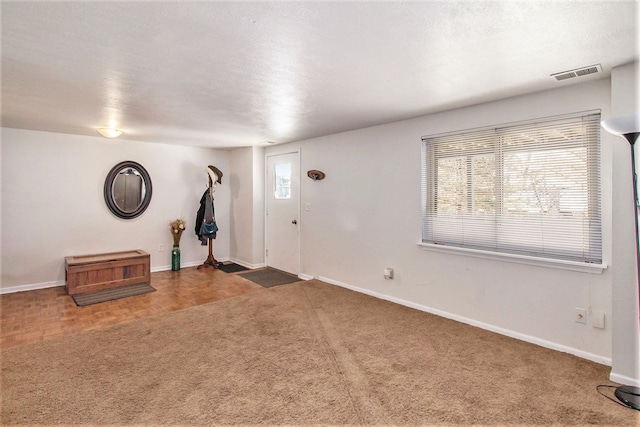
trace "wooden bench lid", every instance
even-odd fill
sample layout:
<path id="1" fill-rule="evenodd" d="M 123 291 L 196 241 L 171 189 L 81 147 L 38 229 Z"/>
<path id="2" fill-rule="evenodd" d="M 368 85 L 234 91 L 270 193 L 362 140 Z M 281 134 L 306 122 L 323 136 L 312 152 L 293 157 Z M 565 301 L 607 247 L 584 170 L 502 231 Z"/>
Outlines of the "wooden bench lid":
<path id="1" fill-rule="evenodd" d="M 148 256 L 149 254 L 141 250 L 133 250 L 127 251 L 98 254 L 74 256 L 70 256 L 65 258 L 67 265 L 77 265 L 97 263 L 122 260 L 144 256 Z"/>

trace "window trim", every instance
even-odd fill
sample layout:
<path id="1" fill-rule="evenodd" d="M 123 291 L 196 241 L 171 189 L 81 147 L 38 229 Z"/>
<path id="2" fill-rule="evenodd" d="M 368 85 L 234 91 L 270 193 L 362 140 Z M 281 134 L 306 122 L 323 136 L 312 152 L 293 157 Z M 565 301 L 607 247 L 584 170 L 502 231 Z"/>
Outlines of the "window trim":
<path id="1" fill-rule="evenodd" d="M 479 248 L 465 247 L 452 244 L 427 242 L 423 240 L 430 202 L 428 198 L 429 190 L 429 182 L 433 182 L 435 172 L 429 166 L 427 161 L 428 139 L 457 135 L 465 133 L 493 131 L 497 129 L 527 125 L 529 126 L 550 121 L 560 121 L 597 114 L 601 115 L 601 109 L 594 109 L 560 115 L 549 116 L 512 122 L 426 135 L 421 137 L 421 208 L 422 212 L 421 219 L 421 238 L 417 245 L 426 250 L 490 259 L 568 270 L 600 274 L 607 266 L 604 257 L 604 247 L 601 247 L 601 262 L 587 262 L 565 259 L 514 253 Z M 604 244 L 601 228 L 600 241 Z M 601 163 L 601 156 L 597 162 Z M 600 163 L 599 170 L 602 171 Z M 600 174 L 600 185 L 602 179 Z"/>
<path id="2" fill-rule="evenodd" d="M 539 257 L 501 252 L 488 251 L 479 249 L 466 248 L 457 246 L 450 246 L 419 241 L 417 244 L 422 249 L 437 252 L 501 261 L 530 265 L 540 267 L 552 268 L 594 274 L 600 274 L 609 267 L 604 261 L 598 264 L 594 263 L 586 263 L 574 261 Z"/>

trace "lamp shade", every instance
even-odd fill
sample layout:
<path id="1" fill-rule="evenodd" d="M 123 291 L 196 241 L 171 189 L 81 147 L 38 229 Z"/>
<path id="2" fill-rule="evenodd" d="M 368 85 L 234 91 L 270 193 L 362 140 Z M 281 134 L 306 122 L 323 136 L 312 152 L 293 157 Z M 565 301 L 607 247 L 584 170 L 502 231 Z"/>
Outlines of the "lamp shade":
<path id="1" fill-rule="evenodd" d="M 638 112 L 610 118 L 601 122 L 602 127 L 609 133 L 622 136 L 628 134 L 636 133 L 640 132 L 640 113 Z"/>

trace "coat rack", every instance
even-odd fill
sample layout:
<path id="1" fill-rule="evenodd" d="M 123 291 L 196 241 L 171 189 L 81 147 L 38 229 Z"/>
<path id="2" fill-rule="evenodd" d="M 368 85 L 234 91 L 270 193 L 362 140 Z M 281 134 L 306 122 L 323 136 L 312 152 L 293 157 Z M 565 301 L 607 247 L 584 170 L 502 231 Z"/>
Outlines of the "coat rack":
<path id="1" fill-rule="evenodd" d="M 212 267 L 211 268 L 217 269 L 220 267 L 221 263 L 216 260 L 213 255 L 213 239 L 209 239 L 208 244 L 208 255 L 207 259 L 203 262 L 203 264 L 197 267 L 198 271 L 199 269 Z"/>
<path id="2" fill-rule="evenodd" d="M 214 191 L 215 186 L 222 183 L 221 178 L 222 180 L 223 173 L 216 167 L 212 165 L 208 165 L 206 169 L 208 178 L 208 187 L 210 192 Z M 218 269 L 222 263 L 216 260 L 213 255 L 213 239 L 209 237 L 208 242 L 208 256 L 206 260 L 201 265 L 197 267 L 198 271 L 199 269 L 212 267 L 210 268 Z M 215 233 L 213 236 L 215 237 Z M 215 215 L 214 220 L 215 222 Z"/>

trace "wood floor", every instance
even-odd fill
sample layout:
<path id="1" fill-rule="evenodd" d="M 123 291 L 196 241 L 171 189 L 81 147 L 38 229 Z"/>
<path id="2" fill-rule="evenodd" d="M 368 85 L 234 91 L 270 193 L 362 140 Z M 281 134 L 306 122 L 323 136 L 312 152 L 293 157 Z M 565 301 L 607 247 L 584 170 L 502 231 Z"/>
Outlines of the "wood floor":
<path id="1" fill-rule="evenodd" d="M 7 348 L 15 346 L 78 333 L 82 331 L 103 328 L 108 326 L 158 314 L 182 309 L 248 293 L 262 291 L 264 288 L 234 273 L 227 273 L 209 268 L 199 270 L 195 267 L 190 267 L 175 271 L 164 271 L 151 273 L 151 285 L 155 288 L 156 292 L 78 308 L 70 296 L 66 294 L 64 287 L 59 287 L 0 295 L 0 348 Z"/>

